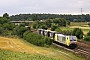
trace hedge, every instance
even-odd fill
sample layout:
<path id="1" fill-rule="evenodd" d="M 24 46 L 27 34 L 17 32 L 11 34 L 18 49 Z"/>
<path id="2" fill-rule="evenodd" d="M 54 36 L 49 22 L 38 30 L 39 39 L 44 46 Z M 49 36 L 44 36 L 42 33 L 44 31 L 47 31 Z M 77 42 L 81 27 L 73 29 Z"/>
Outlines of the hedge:
<path id="1" fill-rule="evenodd" d="M 40 35 L 39 34 L 26 31 L 23 35 L 23 38 L 32 44 L 39 46 L 45 47 L 49 47 L 52 43 L 52 41 L 49 37 L 45 37 Z"/>

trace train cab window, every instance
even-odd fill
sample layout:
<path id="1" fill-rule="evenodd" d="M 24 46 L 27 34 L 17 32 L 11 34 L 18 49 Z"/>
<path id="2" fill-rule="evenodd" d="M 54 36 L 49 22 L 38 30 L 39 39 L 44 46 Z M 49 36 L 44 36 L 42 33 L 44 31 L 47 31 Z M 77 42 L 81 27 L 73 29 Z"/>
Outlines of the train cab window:
<path id="1" fill-rule="evenodd" d="M 76 41 L 76 37 L 74 36 L 70 36 L 70 41 Z"/>
<path id="2" fill-rule="evenodd" d="M 68 38 L 67 39 L 68 41 Z"/>
<path id="3" fill-rule="evenodd" d="M 76 41 L 76 37 L 71 38 L 75 41 Z"/>

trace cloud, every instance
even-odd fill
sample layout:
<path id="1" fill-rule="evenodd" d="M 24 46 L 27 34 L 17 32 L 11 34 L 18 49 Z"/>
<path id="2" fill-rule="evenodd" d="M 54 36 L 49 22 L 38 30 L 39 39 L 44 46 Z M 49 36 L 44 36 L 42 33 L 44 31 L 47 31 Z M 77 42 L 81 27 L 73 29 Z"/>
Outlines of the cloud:
<path id="1" fill-rule="evenodd" d="M 83 13 L 89 13 L 90 11 L 90 0 L 67 0 L 69 1 L 65 0 L 0 0 L 0 14 L 4 13 L 5 12 L 9 12 L 7 13 L 12 14 L 27 13 L 67 13 L 76 14 L 74 13 L 78 14 L 76 13 L 80 14 L 80 10 L 81 6 L 83 9 Z"/>

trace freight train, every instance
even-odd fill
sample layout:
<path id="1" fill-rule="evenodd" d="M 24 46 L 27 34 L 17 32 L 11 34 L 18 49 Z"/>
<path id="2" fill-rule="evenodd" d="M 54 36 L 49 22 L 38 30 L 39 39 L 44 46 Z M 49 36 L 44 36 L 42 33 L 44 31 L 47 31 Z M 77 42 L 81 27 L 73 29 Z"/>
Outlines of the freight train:
<path id="1" fill-rule="evenodd" d="M 43 29 L 39 29 L 37 30 L 38 34 L 39 34 L 43 36 L 46 36 L 51 38 L 52 40 L 53 38 L 53 41 L 58 43 L 63 44 L 67 46 L 72 46 L 76 47 L 77 45 L 77 37 L 75 36 L 67 35 L 59 33 L 55 31 L 52 31 Z"/>

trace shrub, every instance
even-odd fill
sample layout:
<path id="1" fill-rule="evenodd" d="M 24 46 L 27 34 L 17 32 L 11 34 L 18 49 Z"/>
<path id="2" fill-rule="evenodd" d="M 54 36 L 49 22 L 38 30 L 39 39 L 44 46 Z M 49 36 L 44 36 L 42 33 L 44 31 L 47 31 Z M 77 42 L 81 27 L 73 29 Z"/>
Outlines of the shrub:
<path id="1" fill-rule="evenodd" d="M 4 28 L 2 27 L 0 27 L 0 35 L 3 34 L 4 30 Z"/>
<path id="2" fill-rule="evenodd" d="M 23 36 L 24 32 L 28 30 L 28 28 L 21 26 L 16 26 L 13 30 L 13 35 L 16 35 L 22 38 L 23 38 Z"/>
<path id="3" fill-rule="evenodd" d="M 49 28 L 45 25 L 41 25 L 40 28 L 43 29 L 47 29 Z"/>
<path id="4" fill-rule="evenodd" d="M 77 28 L 75 28 L 72 33 L 73 36 L 74 34 L 77 38 L 82 39 L 83 37 L 83 31 L 81 29 Z"/>
<path id="5" fill-rule="evenodd" d="M 24 39 L 32 44 L 39 46 L 46 47 L 51 45 L 52 44 L 52 40 L 48 37 L 45 37 L 35 33 L 30 32 L 29 34 L 27 30 L 23 35 Z"/>
<path id="6" fill-rule="evenodd" d="M 53 25 L 52 23 L 51 30 L 54 31 L 58 26 L 54 24 Z"/>
<path id="7" fill-rule="evenodd" d="M 23 35 L 23 37 L 26 41 L 26 37 L 28 33 L 30 33 L 29 29 L 28 31 L 26 31 Z"/>
<path id="8" fill-rule="evenodd" d="M 72 35 L 72 30 L 66 30 L 62 31 L 62 33 L 68 35 Z"/>
<path id="9" fill-rule="evenodd" d="M 63 32 L 62 31 L 60 28 L 56 28 L 55 31 L 59 32 Z"/>
<path id="10" fill-rule="evenodd" d="M 90 43 L 90 36 L 86 36 L 85 38 L 84 36 L 84 40 L 89 41 Z"/>

